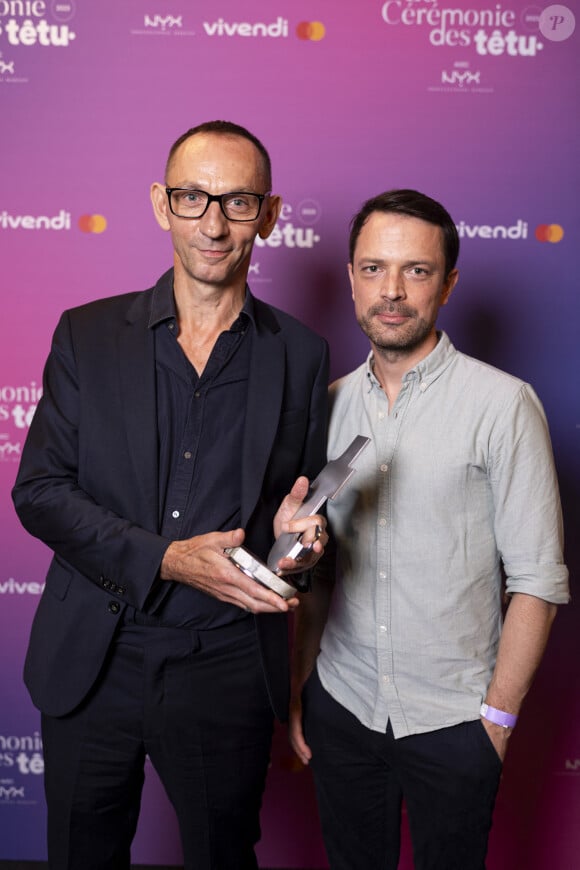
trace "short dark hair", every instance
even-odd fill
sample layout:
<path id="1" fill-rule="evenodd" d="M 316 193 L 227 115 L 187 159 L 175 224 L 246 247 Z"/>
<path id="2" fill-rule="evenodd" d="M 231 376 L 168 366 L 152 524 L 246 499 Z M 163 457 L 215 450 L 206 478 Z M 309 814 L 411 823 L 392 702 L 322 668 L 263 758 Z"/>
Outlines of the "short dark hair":
<path id="1" fill-rule="evenodd" d="M 166 180 L 173 157 L 182 144 L 190 138 L 198 134 L 205 134 L 209 133 L 227 136 L 235 136 L 244 138 L 251 142 L 257 149 L 261 157 L 267 189 L 271 190 L 272 180 L 272 174 L 270 157 L 263 143 L 253 134 L 245 128 L 232 122 L 223 120 L 215 120 L 202 123 L 189 129 L 178 138 L 171 147 L 166 164 L 165 174 Z"/>
<path id="2" fill-rule="evenodd" d="M 447 211 L 439 202 L 417 191 L 409 189 L 394 189 L 382 193 L 366 201 L 352 220 L 350 226 L 349 249 L 349 263 L 353 263 L 354 254 L 359 235 L 365 223 L 374 212 L 395 213 L 417 218 L 441 227 L 443 233 L 446 276 L 454 269 L 458 258 L 460 243 L 456 225 Z"/>

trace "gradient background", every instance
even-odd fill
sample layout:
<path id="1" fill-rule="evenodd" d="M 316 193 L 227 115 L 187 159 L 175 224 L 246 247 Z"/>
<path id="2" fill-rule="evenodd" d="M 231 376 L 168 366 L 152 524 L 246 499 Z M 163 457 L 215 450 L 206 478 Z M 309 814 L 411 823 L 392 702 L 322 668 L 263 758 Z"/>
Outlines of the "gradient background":
<path id="1" fill-rule="evenodd" d="M 49 562 L 49 552 L 20 528 L 9 495 L 54 327 L 62 309 L 94 298 L 149 287 L 171 263 L 171 246 L 154 221 L 149 202 L 149 183 L 161 179 L 169 145 L 186 129 L 205 120 L 224 118 L 246 125 L 264 141 L 273 159 L 275 189 L 287 203 L 274 237 L 255 249 L 249 283 L 256 294 L 296 315 L 330 340 L 333 378 L 355 368 L 367 353 L 367 342 L 354 322 L 346 271 L 348 222 L 365 198 L 391 187 L 414 187 L 444 202 L 463 232 L 459 284 L 440 321 L 458 348 L 532 382 L 544 403 L 551 428 L 562 490 L 573 593 L 580 560 L 578 525 L 580 484 L 579 207 L 579 15 L 577 1 L 549 6 L 497 0 L 367 0 L 357 3 L 314 0 L 101 0 L 0 2 L 0 253 L 3 315 L 0 355 L 0 859 L 45 859 L 39 716 L 30 703 L 20 677 L 29 627 Z M 578 604 L 573 603 L 560 612 L 547 654 L 511 744 L 490 843 L 490 869 L 567 870 L 580 865 L 580 705 Z M 326 868 L 308 772 L 295 763 L 282 728 L 277 731 L 262 821 L 261 866 Z M 148 770 L 141 821 L 133 852 L 136 863 L 180 863 L 176 820 L 153 771 Z M 508 238 L 482 238 L 474 228 L 483 226 L 511 228 Z M 412 866 L 406 832 L 402 869 Z M 52 229 L 37 225 L 41 216 L 53 219 Z"/>

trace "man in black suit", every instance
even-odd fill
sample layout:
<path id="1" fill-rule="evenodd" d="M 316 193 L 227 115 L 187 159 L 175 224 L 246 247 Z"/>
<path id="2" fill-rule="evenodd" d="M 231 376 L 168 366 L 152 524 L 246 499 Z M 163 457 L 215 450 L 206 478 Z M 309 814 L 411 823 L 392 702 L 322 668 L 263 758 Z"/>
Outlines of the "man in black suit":
<path id="1" fill-rule="evenodd" d="M 138 817 L 145 757 L 148 753 L 177 812 L 187 870 L 249 870 L 257 867 L 253 848 L 259 837 L 259 811 L 268 762 L 274 714 L 285 720 L 288 700 L 287 613 L 298 605 L 297 596 L 287 601 L 243 574 L 223 552 L 242 543 L 262 559 L 282 531 L 302 532 L 310 551 L 300 563 L 287 559 L 278 564 L 290 573 L 309 568 L 320 555 L 327 538 L 322 517 L 291 520 L 325 459 L 327 344 L 290 316 L 253 298 L 246 283 L 254 239 L 267 237 L 275 225 L 282 201 L 271 193 L 270 159 L 264 147 L 247 129 L 218 120 L 188 130 L 170 150 L 164 184 L 154 183 L 150 192 L 156 220 L 172 237 L 175 265 L 151 289 L 101 300 L 64 312 L 57 327 L 44 375 L 44 391 L 29 433 L 13 495 L 23 526 L 55 551 L 34 622 L 25 667 L 25 682 L 42 715 L 50 867 L 56 870 L 127 870 Z"/>

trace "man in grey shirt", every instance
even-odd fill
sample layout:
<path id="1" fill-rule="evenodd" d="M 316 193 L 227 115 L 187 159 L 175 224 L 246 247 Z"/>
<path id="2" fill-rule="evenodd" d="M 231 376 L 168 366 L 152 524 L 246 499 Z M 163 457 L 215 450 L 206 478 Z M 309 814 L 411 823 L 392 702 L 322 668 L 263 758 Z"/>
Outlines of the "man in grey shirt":
<path id="1" fill-rule="evenodd" d="M 332 870 L 395 870 L 399 860 L 401 803 L 406 802 L 417 870 L 481 870 L 484 866 L 493 808 L 508 740 L 543 653 L 558 604 L 568 602 L 568 574 L 563 562 L 561 509 L 548 428 L 540 402 L 530 385 L 456 351 L 445 333 L 436 331 L 436 317 L 457 283 L 459 242 L 454 222 L 441 204 L 413 190 L 391 190 L 367 201 L 352 222 L 348 268 L 357 320 L 372 348 L 365 364 L 332 385 L 328 456 L 334 459 L 358 433 L 373 440 L 358 460 L 356 473 L 327 510 L 335 545 L 315 572 L 312 596 L 305 597 L 296 620 L 291 739 L 299 758 L 313 768 L 325 841 Z"/>

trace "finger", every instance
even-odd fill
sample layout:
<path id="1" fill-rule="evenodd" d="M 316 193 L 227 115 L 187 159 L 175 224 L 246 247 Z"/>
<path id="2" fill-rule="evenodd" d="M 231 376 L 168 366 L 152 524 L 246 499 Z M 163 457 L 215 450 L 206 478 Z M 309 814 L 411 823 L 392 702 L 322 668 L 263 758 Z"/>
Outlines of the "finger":
<path id="1" fill-rule="evenodd" d="M 296 608 L 299 603 L 298 598 L 294 596 L 288 600 L 237 569 L 240 576 L 236 578 L 239 593 L 237 603 L 245 609 L 253 613 L 274 612 L 287 612 Z"/>
<path id="2" fill-rule="evenodd" d="M 268 611 L 266 612 L 285 611 L 289 608 L 287 603 L 277 594 L 260 583 L 236 561 L 231 559 L 226 550 L 220 550 L 221 563 L 217 572 L 214 568 L 213 579 L 214 593 L 243 609 L 253 612 Z"/>
<path id="3" fill-rule="evenodd" d="M 294 611 L 299 604 L 299 600 L 296 598 L 289 599 L 287 600 L 277 596 L 277 602 L 266 601 L 249 597 L 244 605 L 240 605 L 245 610 L 250 613 L 257 614 L 266 613 L 285 612 Z"/>
<path id="4" fill-rule="evenodd" d="M 308 478 L 304 476 L 300 476 L 295 482 L 291 489 L 290 493 L 285 497 L 282 503 L 284 507 L 291 515 L 295 513 L 301 505 L 308 493 L 309 486 L 309 482 Z"/>
<path id="5" fill-rule="evenodd" d="M 283 530 L 294 534 L 301 533 L 303 543 L 309 543 L 321 537 L 322 533 L 326 531 L 327 523 L 326 518 L 321 514 L 313 514 L 305 517 L 289 519 L 284 525 Z"/>
<path id="6" fill-rule="evenodd" d="M 302 548 L 294 558 L 284 557 L 279 560 L 276 567 L 279 571 L 292 573 L 306 570 L 313 566 L 323 554 L 329 539 L 328 535 L 324 527 L 326 523 L 325 519 L 319 515 L 314 515 L 313 520 L 320 519 L 321 523 L 316 523 L 310 524 L 306 531 L 300 536 L 300 543 Z"/>
<path id="7" fill-rule="evenodd" d="M 299 499 L 302 501 L 308 493 L 309 485 L 309 479 L 304 475 L 302 475 L 297 478 L 292 487 L 289 495 L 293 498 Z"/>
<path id="8" fill-rule="evenodd" d="M 304 765 L 308 765 L 312 757 L 312 753 L 304 738 L 301 724 L 295 723 L 290 727 L 290 743 L 295 753 Z"/>
<path id="9" fill-rule="evenodd" d="M 311 548 L 317 542 L 321 541 L 322 537 L 324 533 L 324 529 L 322 525 L 317 522 L 314 526 L 309 528 L 302 536 L 302 541 L 303 545 L 307 545 Z"/>
<path id="10" fill-rule="evenodd" d="M 311 548 L 313 552 L 320 556 L 323 554 L 329 540 L 327 533 L 323 531 L 317 539 L 313 543 Z"/>

